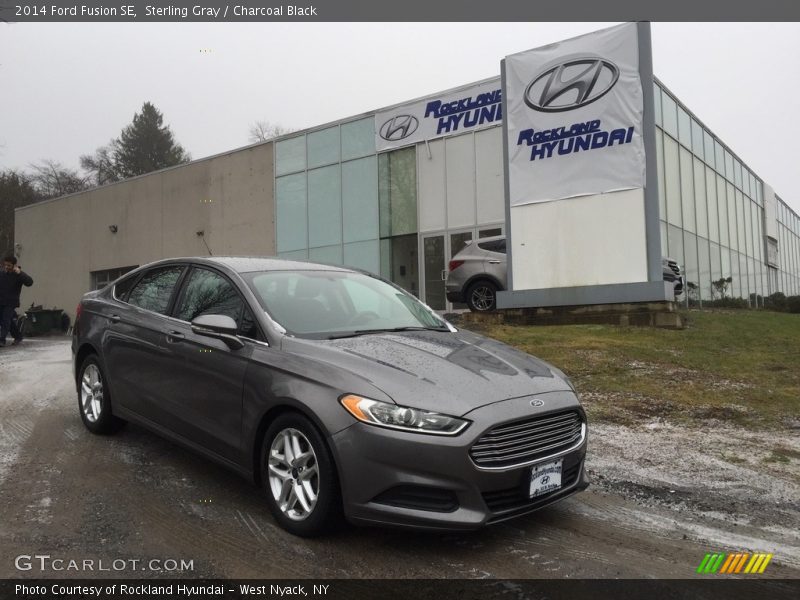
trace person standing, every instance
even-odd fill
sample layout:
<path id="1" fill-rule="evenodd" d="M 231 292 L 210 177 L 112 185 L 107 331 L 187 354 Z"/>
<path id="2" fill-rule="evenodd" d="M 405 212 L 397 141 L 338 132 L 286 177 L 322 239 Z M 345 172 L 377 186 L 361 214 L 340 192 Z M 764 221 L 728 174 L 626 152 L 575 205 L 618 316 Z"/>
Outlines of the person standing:
<path id="1" fill-rule="evenodd" d="M 11 333 L 14 339 L 13 344 L 21 342 L 22 334 L 17 328 L 15 319 L 16 309 L 20 304 L 20 296 L 22 285 L 29 286 L 33 285 L 33 280 L 29 275 L 22 271 L 15 256 L 10 255 L 3 258 L 3 268 L 0 272 L 0 346 L 5 346 L 7 334 Z"/>

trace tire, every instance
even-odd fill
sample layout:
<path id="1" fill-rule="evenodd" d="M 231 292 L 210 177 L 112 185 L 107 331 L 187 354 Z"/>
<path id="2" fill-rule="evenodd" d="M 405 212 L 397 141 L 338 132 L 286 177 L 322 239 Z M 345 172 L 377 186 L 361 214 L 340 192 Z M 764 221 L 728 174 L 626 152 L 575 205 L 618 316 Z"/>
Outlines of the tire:
<path id="1" fill-rule="evenodd" d="M 96 355 L 88 355 L 81 365 L 77 382 L 78 407 L 81 419 L 88 430 L 95 434 L 111 434 L 117 432 L 126 422 L 114 416 L 112 412 L 110 395 L 106 378 L 103 370 Z"/>
<path id="2" fill-rule="evenodd" d="M 484 280 L 473 282 L 469 287 L 466 294 L 466 302 L 470 310 L 474 312 L 487 312 L 495 310 L 496 306 L 496 299 L 498 287 L 490 281 Z"/>
<path id="3" fill-rule="evenodd" d="M 303 537 L 313 537 L 336 529 L 342 523 L 342 507 L 336 468 L 326 444 L 316 427 L 305 417 L 297 413 L 285 413 L 274 420 L 264 435 L 260 457 L 261 481 L 269 508 L 278 523 L 292 534 Z M 287 444 L 292 455 L 287 462 Z"/>

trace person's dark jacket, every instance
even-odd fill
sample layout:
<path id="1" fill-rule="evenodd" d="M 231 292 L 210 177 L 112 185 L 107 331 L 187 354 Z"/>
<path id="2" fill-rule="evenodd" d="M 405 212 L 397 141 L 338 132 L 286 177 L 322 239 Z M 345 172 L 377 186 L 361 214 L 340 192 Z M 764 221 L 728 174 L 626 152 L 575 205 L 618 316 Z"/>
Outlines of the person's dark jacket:
<path id="1" fill-rule="evenodd" d="M 0 306 L 10 306 L 15 308 L 20 306 L 20 296 L 22 285 L 31 286 L 33 283 L 33 279 L 23 271 L 19 273 L 2 271 L 0 273 Z"/>

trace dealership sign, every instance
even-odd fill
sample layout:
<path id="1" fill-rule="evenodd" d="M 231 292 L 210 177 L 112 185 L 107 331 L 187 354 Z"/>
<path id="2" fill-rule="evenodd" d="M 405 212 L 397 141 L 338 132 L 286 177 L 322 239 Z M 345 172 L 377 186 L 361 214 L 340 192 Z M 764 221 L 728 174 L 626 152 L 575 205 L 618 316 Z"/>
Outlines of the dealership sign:
<path id="1" fill-rule="evenodd" d="M 502 97 L 499 79 L 494 79 L 489 81 L 465 87 L 443 94 L 399 106 L 376 114 L 375 118 L 376 148 L 381 151 L 408 145 L 422 141 L 496 125 L 502 122 Z"/>
<path id="2" fill-rule="evenodd" d="M 628 189 L 643 188 L 645 180 L 645 158 L 642 130 L 643 97 L 639 73 L 637 28 L 634 22 L 507 57 L 503 63 L 506 82 L 510 205 L 514 206 Z"/>

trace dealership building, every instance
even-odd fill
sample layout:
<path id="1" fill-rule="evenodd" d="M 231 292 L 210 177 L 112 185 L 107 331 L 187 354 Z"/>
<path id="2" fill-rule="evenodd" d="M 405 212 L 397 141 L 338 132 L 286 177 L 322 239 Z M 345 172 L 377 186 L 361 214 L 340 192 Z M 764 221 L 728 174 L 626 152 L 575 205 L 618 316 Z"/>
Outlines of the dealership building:
<path id="1" fill-rule="evenodd" d="M 82 293 L 101 287 L 131 268 L 165 257 L 207 255 L 270 255 L 363 268 L 387 277 L 438 310 L 451 310 L 442 280 L 449 260 L 471 239 L 507 234 L 512 291 L 499 298 L 500 307 L 672 301 L 672 288 L 662 281 L 661 257 L 671 257 L 683 265 L 687 286 L 680 301 L 698 305 L 724 297 L 744 298 L 752 304 L 773 293 L 800 294 L 800 217 L 748 165 L 652 74 L 648 24 L 627 24 L 533 51 L 529 78 L 514 62 L 531 58 L 525 52 L 505 59 L 502 76 L 458 87 L 114 184 L 16 209 L 15 241 L 20 264 L 35 278 L 35 286 L 24 289 L 22 303 L 61 307 L 71 316 Z M 630 36 L 630 57 L 607 58 L 605 32 Z M 519 126 L 522 110 L 551 121 Z M 617 122 L 603 102 L 622 105 Z M 566 91 L 559 98 L 552 91 L 557 83 Z M 624 174 L 624 181 L 611 181 L 609 175 Z"/>

